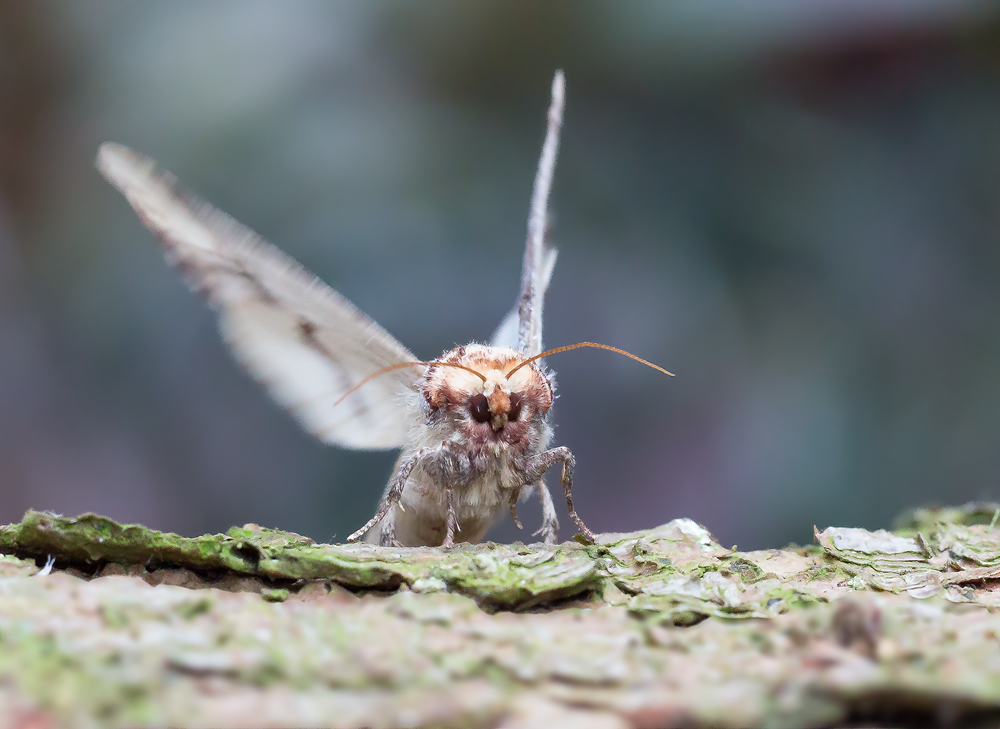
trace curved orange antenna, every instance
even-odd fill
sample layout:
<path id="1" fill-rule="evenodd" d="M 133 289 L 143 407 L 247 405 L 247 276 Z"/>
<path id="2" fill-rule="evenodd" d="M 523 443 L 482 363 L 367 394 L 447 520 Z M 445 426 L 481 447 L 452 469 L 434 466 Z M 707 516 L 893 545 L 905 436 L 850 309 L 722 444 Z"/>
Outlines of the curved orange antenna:
<path id="1" fill-rule="evenodd" d="M 394 364 L 379 370 L 363 378 L 359 383 L 349 390 L 330 407 L 335 407 L 348 397 L 370 381 L 386 373 L 407 367 L 414 366 L 447 366 L 462 369 L 476 375 L 485 382 L 486 378 L 483 374 L 471 368 L 455 363 L 439 361 L 432 361 L 428 362 L 414 361 Z"/>
<path id="2" fill-rule="evenodd" d="M 543 357 L 554 354 L 581 348 L 595 348 L 608 350 L 621 354 L 670 376 L 674 376 L 672 373 L 659 366 L 626 351 L 609 345 L 591 342 L 583 342 L 575 344 L 556 348 L 545 351 L 526 360 L 519 364 L 505 375 L 508 380 L 517 370 L 534 361 Z"/>

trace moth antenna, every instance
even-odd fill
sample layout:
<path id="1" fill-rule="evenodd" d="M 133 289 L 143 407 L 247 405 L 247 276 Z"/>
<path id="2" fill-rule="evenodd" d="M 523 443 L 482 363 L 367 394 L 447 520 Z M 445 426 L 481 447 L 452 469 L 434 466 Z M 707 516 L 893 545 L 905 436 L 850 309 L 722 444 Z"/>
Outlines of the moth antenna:
<path id="1" fill-rule="evenodd" d="M 556 348 L 544 351 L 525 360 L 512 369 L 506 376 L 508 380 L 517 370 L 540 358 L 550 355 L 581 348 L 594 348 L 603 349 L 619 353 L 667 375 L 674 376 L 674 374 L 657 365 L 619 348 L 604 344 L 592 342 L 582 342 L 575 344 Z"/>
<path id="2" fill-rule="evenodd" d="M 384 374 L 407 367 L 414 366 L 447 366 L 462 369 L 477 376 L 485 383 L 486 377 L 481 373 L 471 368 L 455 363 L 440 361 L 415 361 L 394 364 L 381 369 L 365 377 L 356 385 L 349 390 L 334 403 L 331 407 L 336 407 L 348 397 L 370 381 Z"/>

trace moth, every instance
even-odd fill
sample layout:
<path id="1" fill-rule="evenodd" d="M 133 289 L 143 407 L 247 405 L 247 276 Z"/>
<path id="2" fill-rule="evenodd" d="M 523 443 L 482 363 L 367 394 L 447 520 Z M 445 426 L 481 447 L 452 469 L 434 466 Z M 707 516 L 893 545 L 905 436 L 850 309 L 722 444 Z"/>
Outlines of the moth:
<path id="1" fill-rule="evenodd" d="M 475 343 L 454 348 L 433 361 L 421 361 L 379 325 L 304 268 L 249 229 L 180 187 L 175 177 L 144 156 L 112 142 L 99 147 L 97 169 L 124 196 L 165 249 L 167 258 L 218 313 L 222 336 L 251 375 L 312 434 L 325 443 L 356 449 L 402 449 L 374 516 L 347 539 L 353 542 L 368 534 L 368 541 L 395 546 L 452 546 L 456 541 L 479 542 L 496 519 L 508 509 L 520 529 L 515 504 L 535 492 L 541 500 L 542 524 L 536 535 L 553 544 L 558 527 L 556 511 L 542 476 L 558 464 L 569 515 L 588 539 L 595 537 L 576 512 L 571 498 L 575 458 L 567 447 L 548 448 L 553 434 L 549 419 L 556 383 L 541 357 L 582 347 L 595 347 L 619 352 L 670 375 L 666 370 L 609 345 L 586 342 L 546 351 L 542 349 L 543 299 L 554 269 L 556 251 L 545 241 L 548 202 L 563 116 L 565 82 L 561 72 L 555 73 L 546 134 L 533 188 L 519 297 L 488 345 Z"/>

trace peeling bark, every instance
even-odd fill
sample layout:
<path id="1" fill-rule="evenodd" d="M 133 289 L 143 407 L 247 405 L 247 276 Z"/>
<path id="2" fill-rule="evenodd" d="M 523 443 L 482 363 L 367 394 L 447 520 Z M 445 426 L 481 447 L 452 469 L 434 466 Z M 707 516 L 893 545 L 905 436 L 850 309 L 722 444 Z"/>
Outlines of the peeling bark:
<path id="1" fill-rule="evenodd" d="M 921 511 L 895 533 L 833 528 L 817 532 L 818 546 L 749 552 L 726 550 L 702 527 L 684 518 L 645 532 L 600 535 L 594 544 L 464 545 L 449 550 L 315 544 L 306 538 L 251 525 L 193 540 L 87 514 L 74 519 L 30 511 L 21 523 L 0 528 L 0 632 L 0 725 L 177 726 L 733 727 L 834 726 L 863 721 L 870 725 L 968 725 L 1000 722 L 1000 583 L 1000 530 L 990 523 L 994 505 L 972 505 L 949 510 Z M 54 558 L 52 574 L 39 566 Z"/>

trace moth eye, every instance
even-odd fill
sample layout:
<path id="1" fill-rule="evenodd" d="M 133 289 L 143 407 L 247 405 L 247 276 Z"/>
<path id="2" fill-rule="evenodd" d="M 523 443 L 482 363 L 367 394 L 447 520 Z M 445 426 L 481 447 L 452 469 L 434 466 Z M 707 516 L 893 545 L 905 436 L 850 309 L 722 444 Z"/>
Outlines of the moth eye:
<path id="1" fill-rule="evenodd" d="M 491 414 L 486 396 L 481 393 L 473 396 L 470 400 L 470 412 L 472 417 L 476 422 L 485 423 L 491 421 Z"/>
<path id="2" fill-rule="evenodd" d="M 520 417 L 522 406 L 522 397 L 517 393 L 511 393 L 509 398 L 510 406 L 509 404 L 508 421 L 516 421 Z"/>

